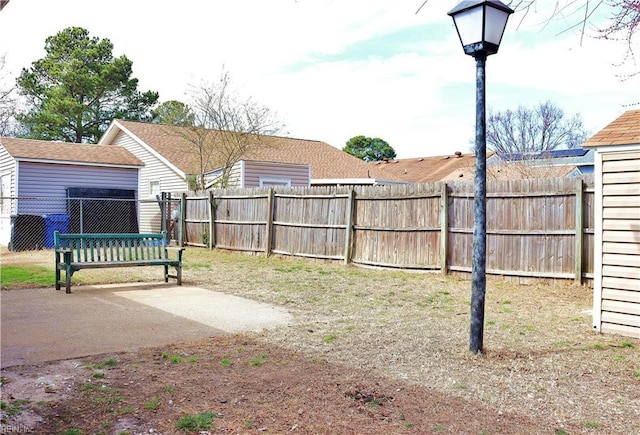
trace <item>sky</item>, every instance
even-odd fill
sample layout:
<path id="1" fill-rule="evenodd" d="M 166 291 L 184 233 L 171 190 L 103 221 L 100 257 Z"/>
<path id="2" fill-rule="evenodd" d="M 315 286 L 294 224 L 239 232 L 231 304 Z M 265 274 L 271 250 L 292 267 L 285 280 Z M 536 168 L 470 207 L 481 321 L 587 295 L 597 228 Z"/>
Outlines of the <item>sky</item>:
<path id="1" fill-rule="evenodd" d="M 113 56 L 126 55 L 133 63 L 133 77 L 139 78 L 139 91 L 158 91 L 161 101 L 176 100 L 187 102 L 191 86 L 217 81 L 224 70 L 229 73 L 233 85 L 244 97 L 249 97 L 275 111 L 285 124 L 283 136 L 322 141 L 341 149 L 352 136 L 379 137 L 391 144 L 400 159 L 472 152 L 475 123 L 475 60 L 464 54 L 452 20 L 446 13 L 458 4 L 458 0 L 430 0 L 421 8 L 425 0 L 116 0 L 102 1 L 72 0 L 11 0 L 0 13 L 0 55 L 5 54 L 5 72 L 12 80 L 35 61 L 45 56 L 45 39 L 70 26 L 84 27 L 92 37 L 107 38 L 114 44 Z M 618 77 L 640 69 L 640 64 L 617 66 L 624 58 L 624 44 L 593 38 L 594 31 L 588 28 L 585 35 L 571 26 L 579 22 L 579 13 L 549 21 L 554 1 L 540 0 L 527 16 L 512 14 L 498 53 L 489 57 L 486 66 L 486 106 L 493 111 L 532 107 L 548 100 L 563 109 L 567 117 L 579 113 L 589 134 L 594 134 L 629 109 L 640 109 L 640 75 L 624 81 Z M 606 10 L 595 16 L 606 18 Z"/>

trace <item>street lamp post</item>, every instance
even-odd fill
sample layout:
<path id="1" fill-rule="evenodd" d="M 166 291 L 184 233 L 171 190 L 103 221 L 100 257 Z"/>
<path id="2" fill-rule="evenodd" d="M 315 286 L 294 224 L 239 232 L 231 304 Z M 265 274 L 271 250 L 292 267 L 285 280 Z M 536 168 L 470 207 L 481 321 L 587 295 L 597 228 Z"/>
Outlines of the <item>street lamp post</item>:
<path id="1" fill-rule="evenodd" d="M 472 266 L 472 285 L 470 323 L 470 351 L 475 354 L 483 351 L 483 338 L 486 283 L 486 142 L 485 65 L 487 56 L 497 53 L 509 15 L 514 11 L 500 1 L 463 1 L 447 14 L 452 17 L 465 54 L 473 56 L 476 61 L 476 113 L 475 158 L 474 215 Z"/>

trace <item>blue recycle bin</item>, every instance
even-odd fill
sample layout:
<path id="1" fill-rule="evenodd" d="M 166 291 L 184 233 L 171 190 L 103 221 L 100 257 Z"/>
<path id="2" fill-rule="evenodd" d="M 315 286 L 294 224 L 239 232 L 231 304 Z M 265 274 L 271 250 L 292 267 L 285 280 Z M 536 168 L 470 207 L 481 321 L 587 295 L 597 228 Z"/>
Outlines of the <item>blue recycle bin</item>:
<path id="1" fill-rule="evenodd" d="M 50 215 L 44 215 L 44 220 L 45 240 L 44 242 L 45 248 L 54 248 L 54 233 L 56 230 L 62 233 L 67 233 L 69 226 L 69 216 L 65 214 L 52 214 Z"/>

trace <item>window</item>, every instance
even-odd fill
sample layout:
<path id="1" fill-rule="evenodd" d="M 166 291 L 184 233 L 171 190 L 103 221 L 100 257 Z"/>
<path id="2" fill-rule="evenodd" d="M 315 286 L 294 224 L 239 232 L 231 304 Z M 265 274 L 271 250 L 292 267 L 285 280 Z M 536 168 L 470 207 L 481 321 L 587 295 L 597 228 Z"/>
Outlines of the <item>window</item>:
<path id="1" fill-rule="evenodd" d="M 263 178 L 261 177 L 259 183 L 260 181 L 260 187 L 290 187 L 291 185 L 291 179 L 287 178 Z"/>
<path id="2" fill-rule="evenodd" d="M 150 181 L 149 184 L 149 197 L 155 198 L 155 197 L 161 193 L 160 188 L 160 181 L 156 180 L 157 181 Z"/>

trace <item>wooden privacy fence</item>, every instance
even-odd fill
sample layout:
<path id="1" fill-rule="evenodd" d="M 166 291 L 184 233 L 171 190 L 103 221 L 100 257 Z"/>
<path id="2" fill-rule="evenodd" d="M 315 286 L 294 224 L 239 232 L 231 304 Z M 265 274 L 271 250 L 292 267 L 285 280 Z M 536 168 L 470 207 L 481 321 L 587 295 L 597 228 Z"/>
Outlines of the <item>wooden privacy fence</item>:
<path id="1" fill-rule="evenodd" d="M 408 269 L 471 272 L 472 259 L 473 221 L 473 184 L 459 182 L 382 186 L 230 189 L 210 191 L 206 196 L 183 196 L 182 217 L 184 243 L 199 246 L 336 260 L 357 264 Z M 593 277 L 593 179 L 568 178 L 501 181 L 489 180 L 487 186 L 487 273 L 526 278 L 564 278 L 579 281 Z"/>

